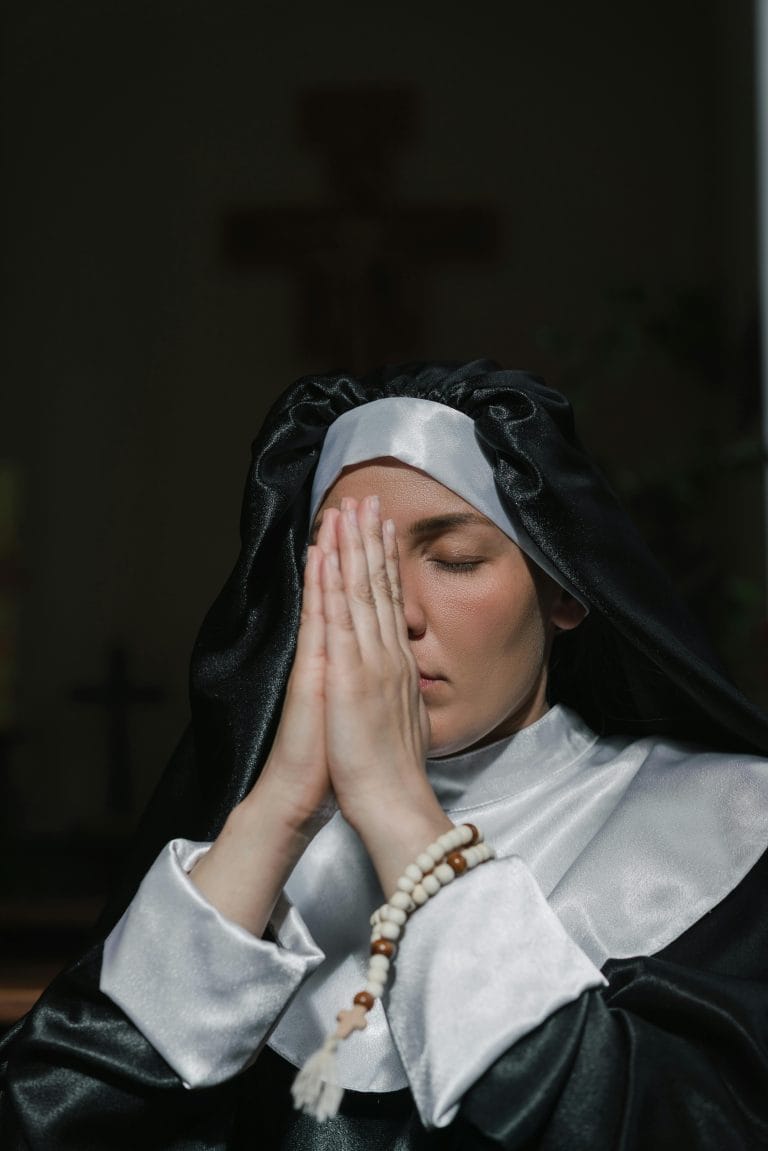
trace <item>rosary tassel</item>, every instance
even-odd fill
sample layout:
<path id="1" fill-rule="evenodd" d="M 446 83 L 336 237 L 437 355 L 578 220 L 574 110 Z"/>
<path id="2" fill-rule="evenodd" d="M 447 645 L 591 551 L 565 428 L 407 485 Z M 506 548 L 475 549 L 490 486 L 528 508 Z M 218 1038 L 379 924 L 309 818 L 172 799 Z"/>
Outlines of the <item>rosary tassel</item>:
<path id="1" fill-rule="evenodd" d="M 336 1116 L 343 1096 L 343 1089 L 338 1086 L 336 1068 L 336 1049 L 340 1040 L 333 1034 L 327 1038 L 322 1047 L 311 1056 L 295 1078 L 291 1090 L 295 1108 L 308 1114 L 320 1121 Z"/>

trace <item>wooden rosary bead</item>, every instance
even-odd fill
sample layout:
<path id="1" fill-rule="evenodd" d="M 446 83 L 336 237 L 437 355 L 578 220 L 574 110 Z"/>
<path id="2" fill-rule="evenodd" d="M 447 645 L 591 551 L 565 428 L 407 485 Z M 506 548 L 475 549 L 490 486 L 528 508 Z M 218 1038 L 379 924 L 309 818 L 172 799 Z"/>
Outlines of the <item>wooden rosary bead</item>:
<path id="1" fill-rule="evenodd" d="M 467 870 L 467 862 L 464 856 L 461 852 L 456 851 L 450 853 L 446 858 L 446 862 L 452 869 L 456 875 L 460 875 Z"/>
<path id="2" fill-rule="evenodd" d="M 366 991 L 361 991 L 356 994 L 353 1001 L 355 1005 L 363 1006 L 367 1012 L 374 1006 L 375 1000 L 373 995 Z"/>
<path id="3" fill-rule="evenodd" d="M 464 825 L 471 830 L 472 834 L 472 840 L 470 841 L 470 845 L 476 844 L 480 839 L 480 833 L 477 827 L 474 824 L 468 823 Z"/>
<path id="4" fill-rule="evenodd" d="M 379 938 L 372 942 L 370 950 L 372 955 L 380 954 L 392 959 L 396 953 L 397 948 L 395 943 L 389 940 Z"/>

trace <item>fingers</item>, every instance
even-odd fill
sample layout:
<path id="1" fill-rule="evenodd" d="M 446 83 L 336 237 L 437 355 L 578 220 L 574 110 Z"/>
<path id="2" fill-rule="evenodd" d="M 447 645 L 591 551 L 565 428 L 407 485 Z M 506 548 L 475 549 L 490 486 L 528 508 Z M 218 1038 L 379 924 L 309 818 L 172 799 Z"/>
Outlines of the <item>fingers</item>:
<path id="1" fill-rule="evenodd" d="M 375 608 L 380 636 L 386 648 L 392 652 L 397 651 L 399 644 L 396 606 L 390 574 L 392 560 L 388 561 L 378 498 L 372 495 L 361 502 L 358 508 L 359 533 L 366 559 L 370 592 Z M 396 555 L 393 562 L 396 568 L 397 562 Z"/>
<path id="2" fill-rule="evenodd" d="M 327 621 L 354 634 L 358 647 L 358 656 L 370 655 L 383 646 L 391 656 L 411 658 L 407 627 L 403 613 L 397 549 L 393 523 L 389 520 L 386 533 L 381 521 L 378 497 L 370 496 L 359 502 L 349 498 L 342 499 L 341 510 L 326 509 L 317 542 L 325 550 L 326 560 L 334 564 L 338 556 L 338 569 L 325 562 L 323 570 L 323 587 Z M 353 648 L 348 642 L 344 648 L 349 655 Z"/>
<path id="3" fill-rule="evenodd" d="M 322 684 L 326 644 L 326 630 L 321 577 L 323 554 L 317 546 L 309 546 L 305 569 L 300 623 L 298 632 L 296 653 L 289 683 L 289 691 L 308 693 L 313 696 L 318 696 L 318 686 Z"/>
<path id="4" fill-rule="evenodd" d="M 349 612 L 361 647 L 370 648 L 378 646 L 382 640 L 375 584 L 380 575 L 372 571 L 368 552 L 373 543 L 369 539 L 374 530 L 372 521 L 375 517 L 370 510 L 371 499 L 368 497 L 358 505 L 351 499 L 343 499 L 338 526 L 338 550 L 341 574 Z M 383 572 L 383 554 L 380 566 Z M 363 534 L 363 522 L 366 529 Z"/>
<path id="5" fill-rule="evenodd" d="M 361 656 L 355 624 L 350 608 L 350 603 L 342 576 L 338 550 L 334 549 L 324 556 L 321 573 L 324 612 L 326 624 L 326 648 L 329 667 L 357 674 L 361 661 Z"/>
<path id="6" fill-rule="evenodd" d="M 308 549 L 305 569 L 300 624 L 297 645 L 297 655 L 301 652 L 306 655 L 317 653 L 321 655 L 324 644 L 324 615 L 321 576 L 321 568 L 323 560 L 323 554 L 317 546 L 311 545 Z"/>
<path id="7" fill-rule="evenodd" d="M 383 525 L 383 546 L 387 576 L 390 589 L 390 599 L 392 616 L 398 641 L 402 650 L 411 655 L 408 632 L 408 626 L 405 618 L 404 605 L 404 599 L 400 577 L 399 556 L 394 521 L 388 518 Z"/>

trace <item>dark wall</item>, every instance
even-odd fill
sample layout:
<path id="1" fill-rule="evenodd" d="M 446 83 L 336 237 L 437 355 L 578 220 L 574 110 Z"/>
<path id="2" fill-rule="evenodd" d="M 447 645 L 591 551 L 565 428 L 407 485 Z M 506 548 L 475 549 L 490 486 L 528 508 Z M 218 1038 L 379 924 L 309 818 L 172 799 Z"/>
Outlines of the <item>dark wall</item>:
<path id="1" fill-rule="evenodd" d="M 251 440 L 267 404 L 295 375 L 332 365 L 301 328 L 305 266 L 238 269 L 221 245 L 230 210 L 337 205 L 348 195 L 362 220 L 365 192 L 330 178 L 322 147 L 302 138 L 299 112 L 309 93 L 346 89 L 362 167 L 375 165 L 374 126 L 352 116 L 365 93 L 388 87 L 410 94 L 409 138 L 392 146 L 380 175 L 387 188 L 370 212 L 427 204 L 442 209 L 476 205 L 494 220 L 492 255 L 474 258 L 446 258 L 387 266 L 421 325 L 394 334 L 391 353 L 446 359 L 485 355 L 542 372 L 573 395 L 590 442 L 705 613 L 737 675 L 758 695 L 763 689 L 755 638 L 761 565 L 759 482 L 750 447 L 757 425 L 750 5 L 742 0 L 642 4 L 486 4 L 290 5 L 213 2 L 17 2 L 4 15 L 2 237 L 5 289 L 0 452 L 22 483 L 16 727 L 9 772 L 15 827 L 34 833 L 107 828 L 104 715 L 72 698 L 72 690 L 105 674 L 107 645 L 123 642 L 136 680 L 163 688 L 165 703 L 135 707 L 129 728 L 136 811 L 184 724 L 186 663 L 197 624 L 236 555 L 239 498 Z M 349 350 L 334 344 L 334 364 L 354 362 L 367 345 L 350 332 Z"/>

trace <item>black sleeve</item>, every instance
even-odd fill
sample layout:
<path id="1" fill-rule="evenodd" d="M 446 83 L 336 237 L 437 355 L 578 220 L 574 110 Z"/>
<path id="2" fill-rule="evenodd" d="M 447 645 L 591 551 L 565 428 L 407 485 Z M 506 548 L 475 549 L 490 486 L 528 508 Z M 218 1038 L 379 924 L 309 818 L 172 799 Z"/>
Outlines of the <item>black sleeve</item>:
<path id="1" fill-rule="evenodd" d="M 233 1114 L 240 1089 L 239 1078 L 210 1089 L 190 1091 L 122 1012 L 98 989 L 102 947 L 98 946 L 52 983 L 34 1009 L 4 1040 L 0 1110 L 0 1148 L 4 1151 L 182 1151 L 222 1151 L 229 1148 Z"/>
<path id="2" fill-rule="evenodd" d="M 463 1129 L 462 1147 L 538 1148 L 542 1151 L 739 1151 L 768 1147 L 768 854 L 721 904 L 655 957 L 609 961 L 603 970 L 610 983 L 607 989 L 587 992 L 505 1053 L 464 1097 L 457 1122 Z"/>

